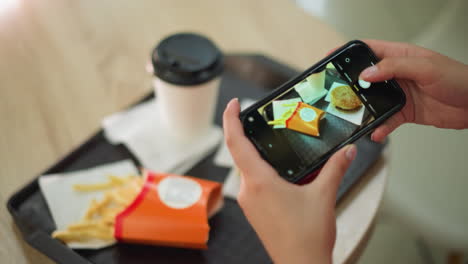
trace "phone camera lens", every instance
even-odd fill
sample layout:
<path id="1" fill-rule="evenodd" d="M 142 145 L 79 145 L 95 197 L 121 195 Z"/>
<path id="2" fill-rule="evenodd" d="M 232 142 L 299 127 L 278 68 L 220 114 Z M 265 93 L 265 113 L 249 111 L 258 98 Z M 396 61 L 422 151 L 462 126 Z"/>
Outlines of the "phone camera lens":
<path id="1" fill-rule="evenodd" d="M 346 57 L 345 60 L 346 63 L 350 63 L 350 58 L 348 57 Z"/>

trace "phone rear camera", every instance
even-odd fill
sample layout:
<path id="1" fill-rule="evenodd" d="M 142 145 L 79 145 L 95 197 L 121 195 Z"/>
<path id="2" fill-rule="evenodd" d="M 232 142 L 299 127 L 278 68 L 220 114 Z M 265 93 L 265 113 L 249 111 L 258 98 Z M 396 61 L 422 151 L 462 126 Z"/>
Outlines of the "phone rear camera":
<path id="1" fill-rule="evenodd" d="M 350 63 L 350 58 L 348 57 L 346 57 L 345 60 L 346 63 Z"/>

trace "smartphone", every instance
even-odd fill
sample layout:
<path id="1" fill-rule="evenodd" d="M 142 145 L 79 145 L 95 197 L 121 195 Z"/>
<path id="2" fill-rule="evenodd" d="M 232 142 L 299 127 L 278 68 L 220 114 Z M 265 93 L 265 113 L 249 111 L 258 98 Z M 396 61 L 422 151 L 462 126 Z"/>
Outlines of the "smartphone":
<path id="1" fill-rule="evenodd" d="M 326 162 L 331 155 L 342 147 L 353 142 L 372 131 L 404 106 L 406 101 L 404 92 L 395 80 L 389 80 L 377 83 L 369 83 L 359 79 L 359 74 L 366 68 L 377 63 L 378 59 L 371 49 L 362 41 L 355 40 L 348 43 L 305 71 L 274 90 L 273 92 L 240 113 L 240 119 L 243 125 L 245 134 L 254 145 L 264 159 L 286 180 L 297 183 L 309 177 Z"/>

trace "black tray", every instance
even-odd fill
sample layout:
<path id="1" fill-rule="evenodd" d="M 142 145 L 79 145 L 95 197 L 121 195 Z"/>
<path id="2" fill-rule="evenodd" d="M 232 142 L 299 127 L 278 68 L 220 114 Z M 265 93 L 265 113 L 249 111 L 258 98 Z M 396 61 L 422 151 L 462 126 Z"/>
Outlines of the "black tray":
<path id="1" fill-rule="evenodd" d="M 7 203 L 8 209 L 26 242 L 56 262 L 69 264 L 82 263 L 222 263 L 270 263 L 271 261 L 255 233 L 245 218 L 237 203 L 227 198 L 223 210 L 210 220 L 211 232 L 207 250 L 202 251 L 165 247 L 125 244 L 121 243 L 110 247 L 98 250 L 72 250 L 50 236 L 55 226 L 39 188 L 37 178 L 12 196 Z M 222 111 L 230 98 L 236 97 L 243 98 L 247 97 L 258 99 L 270 91 L 295 75 L 297 71 L 265 57 L 257 55 L 231 55 L 226 57 L 225 64 L 216 116 L 216 123 L 221 124 Z M 115 146 L 109 143 L 104 137 L 101 130 L 82 145 L 42 174 L 72 171 L 87 168 L 106 163 L 130 158 L 138 165 L 138 160 L 122 145 Z M 339 190 L 338 199 L 342 197 L 349 189 L 377 159 L 384 145 L 373 143 L 366 137 L 358 140 L 358 156 L 347 173 Z M 216 167 L 213 163 L 213 152 L 192 169 L 188 174 L 194 176 L 222 182 L 228 173 L 228 169 Z M 141 101 L 153 97 L 152 93 Z"/>

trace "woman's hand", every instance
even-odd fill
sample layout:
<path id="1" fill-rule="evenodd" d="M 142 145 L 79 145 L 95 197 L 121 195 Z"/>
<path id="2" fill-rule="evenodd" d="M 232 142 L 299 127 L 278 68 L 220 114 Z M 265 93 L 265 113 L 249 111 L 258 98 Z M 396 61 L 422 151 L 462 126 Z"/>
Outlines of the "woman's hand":
<path id="1" fill-rule="evenodd" d="M 299 186 L 288 182 L 280 177 L 277 173 L 267 162 L 262 159 L 256 149 L 245 136 L 239 117 L 240 106 L 237 99 L 233 99 L 228 105 L 224 113 L 224 127 L 226 142 L 235 162 L 241 173 L 241 186 L 238 201 L 250 223 L 254 228 L 275 263 L 332 263 L 332 252 L 335 241 L 336 224 L 335 209 L 336 193 L 342 178 L 356 154 L 356 146 L 350 145 L 345 147 L 333 155 L 323 168 L 317 178 L 310 184 Z"/>
<path id="2" fill-rule="evenodd" d="M 376 141 L 381 141 L 391 132 L 404 123 L 412 123 L 435 126 L 441 128 L 450 128 L 459 129 L 468 128 L 468 66 L 440 54 L 424 48 L 404 43 L 389 42 L 377 40 L 364 40 L 381 60 L 377 65 L 368 68 L 361 73 L 360 78 L 370 82 L 378 82 L 395 78 L 403 89 L 407 98 L 407 102 L 404 108 L 375 130 L 371 138 Z"/>

